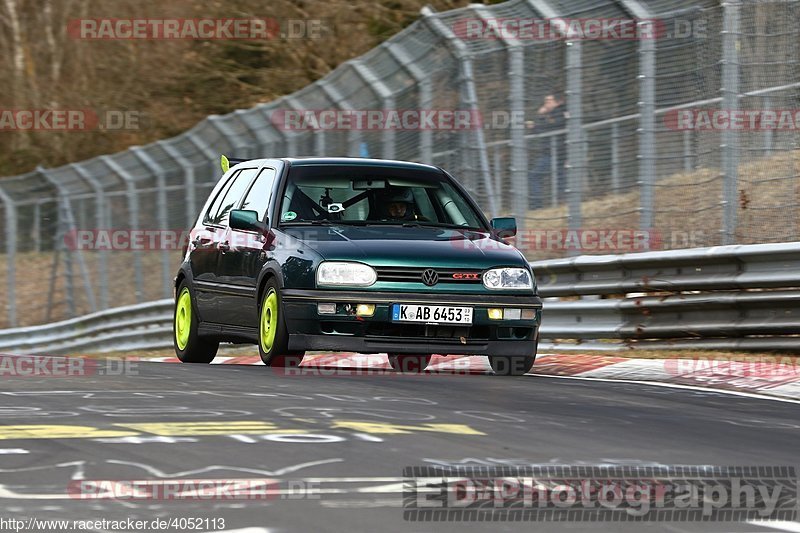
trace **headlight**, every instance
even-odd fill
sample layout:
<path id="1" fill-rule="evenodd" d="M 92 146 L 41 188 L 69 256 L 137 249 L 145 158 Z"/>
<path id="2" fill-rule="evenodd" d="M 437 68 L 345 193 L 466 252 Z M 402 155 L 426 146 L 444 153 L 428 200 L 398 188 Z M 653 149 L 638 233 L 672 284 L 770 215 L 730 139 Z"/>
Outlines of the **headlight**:
<path id="1" fill-rule="evenodd" d="M 371 267 L 362 263 L 350 262 L 322 262 L 317 269 L 317 286 L 350 286 L 365 287 L 374 284 L 377 279 L 376 271 Z"/>
<path id="2" fill-rule="evenodd" d="M 486 271 L 483 275 L 483 284 L 488 289 L 532 289 L 533 285 L 531 275 L 527 269 L 521 268 L 497 268 Z"/>

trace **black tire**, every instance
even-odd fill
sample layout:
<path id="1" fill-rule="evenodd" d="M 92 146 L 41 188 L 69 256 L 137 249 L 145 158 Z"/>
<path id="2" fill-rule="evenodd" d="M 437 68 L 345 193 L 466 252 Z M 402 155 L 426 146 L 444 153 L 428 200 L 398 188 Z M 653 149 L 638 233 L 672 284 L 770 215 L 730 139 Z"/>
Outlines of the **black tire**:
<path id="1" fill-rule="evenodd" d="M 259 337 L 258 348 L 261 359 L 267 367 L 298 367 L 306 354 L 302 351 L 289 351 L 288 346 L 289 336 L 282 308 L 282 302 L 279 288 L 274 279 L 269 279 L 263 289 L 258 309 L 259 325 Z M 264 320 L 265 306 L 267 300 L 271 294 L 275 295 L 276 301 L 274 306 L 268 306 L 271 312 L 275 312 L 277 315 L 272 327 L 276 327 L 271 346 L 266 345 L 263 338 L 262 321 Z"/>
<path id="2" fill-rule="evenodd" d="M 184 279 L 178 287 L 176 294 L 173 316 L 173 343 L 176 355 L 181 362 L 207 364 L 212 362 L 216 355 L 219 347 L 219 341 L 213 338 L 201 337 L 198 333 L 199 320 L 193 292 L 189 284 Z M 188 336 L 185 332 L 185 321 L 181 330 L 181 336 L 183 343 L 179 341 L 178 321 L 179 304 L 186 306 L 186 301 L 180 302 L 185 290 L 188 294 L 189 318 L 184 320 L 189 322 Z"/>
<path id="3" fill-rule="evenodd" d="M 424 371 L 431 361 L 432 355 L 404 354 L 388 354 L 388 358 L 390 365 L 395 372 L 410 373 L 420 373 Z"/>

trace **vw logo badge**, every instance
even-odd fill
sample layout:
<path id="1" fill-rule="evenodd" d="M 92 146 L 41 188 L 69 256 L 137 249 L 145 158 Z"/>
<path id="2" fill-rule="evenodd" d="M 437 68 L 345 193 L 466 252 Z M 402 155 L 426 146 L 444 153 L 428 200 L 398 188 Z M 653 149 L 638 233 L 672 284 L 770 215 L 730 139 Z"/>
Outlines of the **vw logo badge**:
<path id="1" fill-rule="evenodd" d="M 422 274 L 422 280 L 425 285 L 430 286 L 435 285 L 438 281 L 438 275 L 436 271 L 432 269 L 425 269 Z"/>

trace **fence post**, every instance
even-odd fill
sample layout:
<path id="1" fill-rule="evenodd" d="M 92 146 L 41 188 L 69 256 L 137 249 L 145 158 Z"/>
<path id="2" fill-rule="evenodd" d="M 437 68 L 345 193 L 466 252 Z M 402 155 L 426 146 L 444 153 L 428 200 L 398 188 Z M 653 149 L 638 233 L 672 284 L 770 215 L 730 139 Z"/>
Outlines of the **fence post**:
<path id="1" fill-rule="evenodd" d="M 618 122 L 613 122 L 611 126 L 611 174 L 612 194 L 619 194 L 620 184 L 619 152 L 619 126 Z"/>
<path id="2" fill-rule="evenodd" d="M 276 132 L 274 125 L 270 122 L 265 122 L 269 129 L 263 127 L 265 123 L 263 119 L 263 115 L 259 112 L 260 108 L 267 108 L 262 104 L 248 110 L 238 110 L 234 112 L 251 132 L 256 143 L 259 151 L 254 154 L 257 157 L 271 158 L 283 156 L 285 154 L 268 153 L 267 146 L 273 150 L 276 142 L 276 137 L 282 139 L 279 134 L 273 135 L 268 131 Z"/>
<path id="3" fill-rule="evenodd" d="M 93 191 L 95 198 L 95 225 L 97 230 L 110 230 L 106 215 L 108 211 L 105 193 L 103 188 L 99 181 L 85 169 L 82 165 L 73 163 L 69 165 L 81 178 L 89 184 Z M 108 288 L 108 250 L 104 247 L 97 251 L 98 257 L 99 309 L 109 309 Z"/>
<path id="4" fill-rule="evenodd" d="M 317 82 L 320 88 L 332 102 L 342 110 L 354 110 L 353 106 L 342 96 L 338 89 L 333 86 L 329 81 L 323 78 Z M 361 132 L 355 128 L 350 128 L 347 135 L 348 141 L 348 155 L 352 157 L 358 157 L 360 152 Z"/>
<path id="5" fill-rule="evenodd" d="M 568 116 L 567 121 L 567 185 L 566 194 L 568 206 L 568 227 L 572 230 L 579 230 L 582 223 L 582 194 L 584 171 L 584 159 L 582 121 L 582 59 L 581 40 L 567 40 L 566 61 L 566 68 L 567 86 L 566 91 Z M 571 250 L 570 255 L 578 254 L 578 250 Z"/>
<path id="6" fill-rule="evenodd" d="M 7 274 L 6 301 L 6 307 L 9 327 L 13 327 L 17 326 L 16 285 L 16 273 L 15 266 L 17 246 L 17 216 L 16 207 L 11 197 L 0 187 L 0 199 L 4 206 L 6 241 Z"/>
<path id="7" fill-rule="evenodd" d="M 739 35 L 739 15 L 740 3 L 736 0 L 723 2 L 723 34 L 722 85 L 721 89 L 723 105 L 727 112 L 732 113 L 738 109 L 739 77 L 739 59 L 738 55 Z M 723 199 L 722 204 L 723 210 L 722 245 L 733 244 L 736 239 L 737 212 L 738 204 L 737 198 L 738 178 L 738 157 L 739 141 L 737 132 L 732 128 L 725 128 L 722 133 L 722 140 L 721 149 L 723 180 Z"/>
<path id="8" fill-rule="evenodd" d="M 72 265 L 72 251 L 66 246 L 65 237 L 67 231 L 76 231 L 77 227 L 69 198 L 67 190 L 58 180 L 51 177 L 45 168 L 39 166 L 35 169 L 44 179 L 52 185 L 59 195 L 58 212 L 58 229 L 56 233 L 58 240 L 54 247 L 60 247 L 65 250 L 67 275 L 66 282 L 69 308 L 71 314 L 75 316 L 74 287 L 72 279 L 73 274 Z M 91 313 L 97 311 L 97 306 L 93 287 L 90 280 L 88 270 L 82 251 L 78 247 L 75 251 L 81 273 Z M 47 313 L 51 311 L 48 306 Z"/>
<path id="9" fill-rule="evenodd" d="M 174 228 L 168 228 L 166 179 L 164 171 L 142 147 L 138 146 L 133 146 L 130 151 L 156 176 L 156 209 L 157 213 L 156 218 L 160 231 L 165 232 L 172 231 Z M 163 246 L 162 240 L 161 260 L 162 272 L 162 293 L 164 297 L 171 297 L 173 292 L 172 279 L 169 250 Z"/>
<path id="10" fill-rule="evenodd" d="M 99 158 L 109 169 L 120 177 L 124 182 L 126 186 L 129 222 L 130 230 L 138 230 L 140 218 L 139 213 L 139 202 L 137 189 L 133 177 L 115 161 L 110 156 L 106 155 Z M 137 303 L 143 302 L 144 297 L 144 286 L 141 250 L 137 249 L 133 249 L 133 262 L 135 286 L 135 298 Z"/>
<path id="11" fill-rule="evenodd" d="M 400 65 L 416 83 L 419 91 L 418 95 L 419 107 L 420 110 L 430 109 L 433 101 L 431 81 L 430 75 L 426 73 L 415 63 L 411 59 L 405 51 L 400 46 L 397 42 L 388 41 L 382 45 L 387 51 Z M 432 157 L 433 150 L 432 133 L 430 129 L 425 128 L 420 131 L 418 135 L 419 143 L 419 162 L 429 164 L 433 164 Z"/>
<path id="12" fill-rule="evenodd" d="M 656 119 L 655 88 L 655 69 L 656 57 L 655 38 L 639 38 L 639 106 L 640 114 L 639 137 L 639 173 L 640 195 L 640 229 L 648 231 L 654 227 L 654 186 L 656 178 L 655 157 L 655 123 Z M 651 20 L 639 20 L 636 27 L 642 34 L 647 35 L 647 31 L 656 32 Z"/>
<path id="13" fill-rule="evenodd" d="M 515 217 L 521 220 L 527 215 L 529 203 L 529 190 L 527 162 L 528 158 L 524 126 L 525 100 L 525 74 L 524 70 L 525 50 L 519 40 L 507 35 L 500 35 L 508 53 L 509 101 L 510 118 L 509 125 L 510 130 L 509 134 L 511 153 L 511 163 L 510 172 L 512 191 L 512 211 Z M 476 4 L 472 8 L 483 21 L 491 21 L 494 16 L 486 7 Z M 496 179 L 500 180 L 500 173 L 496 173 Z"/>
<path id="14" fill-rule="evenodd" d="M 195 222 L 196 214 L 196 180 L 195 169 L 191 162 L 173 146 L 164 140 L 155 141 L 171 158 L 177 162 L 179 167 L 183 170 L 185 187 L 186 201 L 186 220 L 187 228 L 191 228 Z"/>
<path id="15" fill-rule="evenodd" d="M 359 59 L 348 62 L 355 72 L 365 83 L 381 101 L 384 112 L 395 109 L 395 100 L 392 91 L 377 77 L 369 66 Z M 395 159 L 395 130 L 387 127 L 382 131 L 382 144 L 381 157 L 384 159 Z"/>
<path id="16" fill-rule="evenodd" d="M 683 168 L 685 172 L 690 172 L 693 168 L 692 156 L 691 147 L 691 130 L 686 129 L 683 134 L 683 155 L 684 163 Z"/>
<path id="17" fill-rule="evenodd" d="M 452 30 L 438 18 L 433 10 L 426 6 L 421 11 L 423 21 L 432 31 L 436 35 L 445 40 L 460 65 L 461 75 L 462 102 L 468 107 L 472 114 L 473 118 L 481 115 L 475 84 L 473 66 L 470 52 L 464 42 L 458 38 Z M 482 175 L 487 197 L 488 210 L 490 217 L 498 215 L 500 206 L 491 173 L 484 133 L 482 127 L 477 127 L 473 130 L 479 164 L 479 171 Z"/>

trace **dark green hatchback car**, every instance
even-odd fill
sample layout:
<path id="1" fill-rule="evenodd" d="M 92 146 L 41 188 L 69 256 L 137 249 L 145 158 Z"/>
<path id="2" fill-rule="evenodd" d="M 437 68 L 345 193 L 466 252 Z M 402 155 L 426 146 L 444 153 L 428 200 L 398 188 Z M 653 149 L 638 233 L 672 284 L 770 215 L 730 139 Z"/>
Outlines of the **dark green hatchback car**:
<path id="1" fill-rule="evenodd" d="M 215 356 L 220 342 L 257 343 L 263 363 L 272 366 L 297 365 L 307 351 L 387 353 L 393 369 L 412 372 L 424 370 L 433 355 L 487 355 L 495 372 L 514 376 L 529 371 L 536 355 L 542 304 L 537 294 L 534 275 L 524 255 L 501 239 L 517 232 L 513 218 L 487 220 L 465 190 L 446 171 L 433 166 L 397 161 L 348 158 L 288 158 L 239 161 L 216 184 L 194 227 L 177 277 L 174 329 L 175 351 L 182 362 L 210 363 Z"/>

